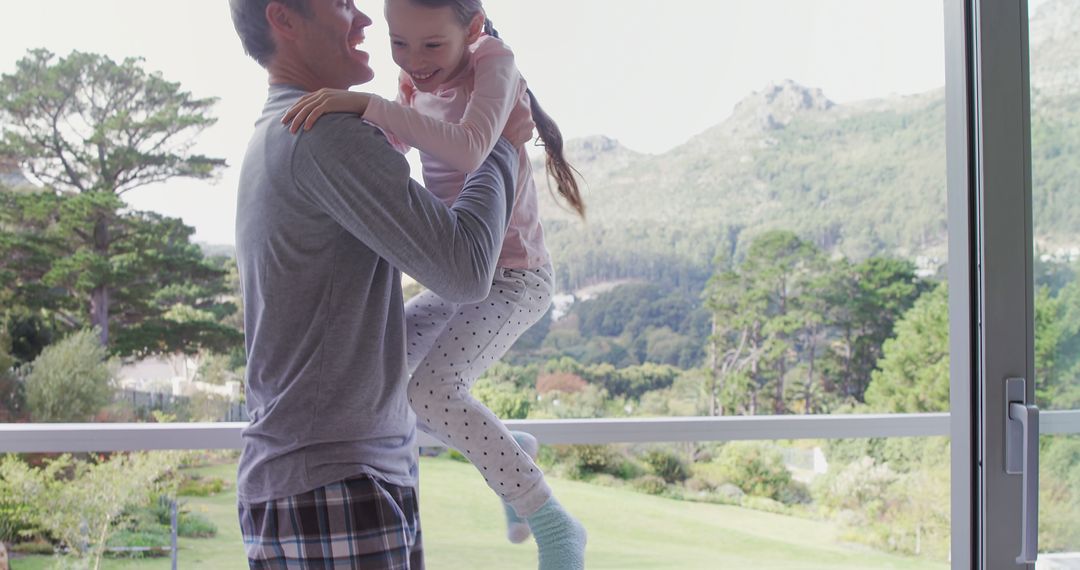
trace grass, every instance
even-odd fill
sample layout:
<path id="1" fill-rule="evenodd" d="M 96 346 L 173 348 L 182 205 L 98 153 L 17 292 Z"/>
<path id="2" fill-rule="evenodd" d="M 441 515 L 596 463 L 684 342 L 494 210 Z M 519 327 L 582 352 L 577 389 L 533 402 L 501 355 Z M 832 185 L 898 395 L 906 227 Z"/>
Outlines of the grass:
<path id="1" fill-rule="evenodd" d="M 549 480 L 561 502 L 583 521 L 590 533 L 587 561 L 589 570 L 754 568 L 758 570 L 847 569 L 945 570 L 947 564 L 887 554 L 838 541 L 835 526 L 825 523 L 728 506 L 683 502 L 577 482 L 555 479 Z M 536 569 L 536 552 L 532 542 L 514 546 L 505 540 L 501 506 L 469 464 L 449 460 L 424 458 L 422 462 L 421 506 L 427 567 L 436 570 Z M 184 498 L 189 508 L 206 516 L 218 526 L 218 535 L 211 539 L 180 539 L 179 566 L 183 568 L 238 570 L 247 569 L 236 518 L 234 494 L 229 490 L 214 496 Z M 169 558 L 127 561 L 109 560 L 102 565 L 104 570 L 169 569 Z M 13 560 L 12 570 L 38 570 L 52 567 L 50 557 L 27 557 Z M 235 464 L 199 468 L 197 472 L 234 482 Z"/>

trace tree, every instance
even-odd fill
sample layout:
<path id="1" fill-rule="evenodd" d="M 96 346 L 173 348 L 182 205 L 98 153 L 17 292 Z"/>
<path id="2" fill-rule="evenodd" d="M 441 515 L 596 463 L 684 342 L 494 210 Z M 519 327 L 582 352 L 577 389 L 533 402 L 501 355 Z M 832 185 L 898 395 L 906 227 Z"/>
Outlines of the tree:
<path id="1" fill-rule="evenodd" d="M 639 399 L 645 392 L 670 387 L 681 371 L 673 366 L 647 363 L 641 365 L 623 368 L 608 376 L 602 386 L 613 396 L 624 396 L 631 399 Z M 591 369 L 585 373 L 591 382 L 595 382 L 590 375 Z M 599 369 L 600 373 L 605 371 L 604 367 Z"/>
<path id="2" fill-rule="evenodd" d="M 823 272 L 824 262 L 819 249 L 790 232 L 772 231 L 761 235 L 751 244 L 745 260 L 736 268 L 722 270 L 713 277 L 705 291 L 706 306 L 713 314 L 713 330 L 710 339 L 710 366 L 714 377 L 711 388 L 714 403 L 709 407 L 718 414 L 720 408 L 715 404 L 728 379 L 743 373 L 751 380 L 748 409 L 751 415 L 757 413 L 759 393 L 772 384 L 772 413 L 781 414 L 787 410 L 786 384 L 788 373 L 798 361 L 800 345 L 815 350 L 820 339 L 821 318 L 811 300 L 814 294 L 814 284 Z"/>
<path id="3" fill-rule="evenodd" d="M 746 259 L 740 268 L 749 278 L 750 282 L 766 296 L 768 318 L 763 327 L 768 339 L 765 358 L 773 367 L 773 414 L 783 414 L 786 410 L 786 375 L 792 363 L 790 359 L 794 352 L 793 345 L 803 326 L 819 319 L 812 318 L 802 310 L 801 301 L 810 283 L 821 271 L 821 252 L 812 244 L 802 240 L 792 232 L 782 231 L 772 231 L 761 235 L 752 243 Z"/>
<path id="4" fill-rule="evenodd" d="M 873 371 L 877 366 L 885 341 L 891 337 L 896 322 L 928 288 L 929 284 L 917 278 L 914 265 L 908 261 L 889 258 L 871 258 L 854 265 L 844 261 L 836 262 L 832 280 L 824 294 L 830 308 L 828 317 L 830 326 L 837 330 L 837 337 L 826 356 L 826 365 L 843 396 L 861 402 Z"/>
<path id="5" fill-rule="evenodd" d="M 565 372 L 557 372 L 559 373 L 546 374 L 540 375 L 537 380 L 536 391 L 542 395 L 553 391 L 557 391 L 563 393 L 574 393 L 582 391 L 588 386 L 588 382 L 576 374 Z"/>
<path id="6" fill-rule="evenodd" d="M 54 195 L 16 192 L 0 189 L 0 319 L 11 338 L 11 353 L 17 365 L 32 362 L 47 345 L 53 341 L 53 327 L 49 320 L 48 311 L 56 306 L 57 297 L 44 280 L 54 256 L 54 245 L 45 233 L 53 223 L 54 215 L 59 203 L 59 197 Z"/>
<path id="7" fill-rule="evenodd" d="M 753 289 L 748 288 L 748 284 L 740 274 L 733 270 L 719 272 L 711 279 L 703 294 L 706 308 L 711 312 L 711 333 L 708 341 L 709 375 L 706 385 L 710 416 L 725 415 L 721 398 L 737 375 L 741 377 L 754 376 L 763 353 L 764 337 L 762 331 L 766 303 L 764 298 Z M 755 414 L 756 390 L 751 383 L 746 382 L 751 394 L 750 415 Z"/>
<path id="8" fill-rule="evenodd" d="M 873 371 L 871 383 L 866 392 L 866 403 L 875 411 L 902 413 L 941 412 L 949 410 L 949 378 L 948 305 L 947 286 L 943 283 L 921 296 L 896 324 L 896 336 L 885 342 L 879 370 Z"/>
<path id="9" fill-rule="evenodd" d="M 13 368 L 15 361 L 11 354 L 10 348 L 11 344 L 9 336 L 5 330 L 0 329 L 0 422 L 10 422 L 14 418 L 21 417 L 25 410 L 25 392 L 23 384 L 16 379 Z"/>
<path id="10" fill-rule="evenodd" d="M 122 194 L 139 187 L 180 177 L 208 179 L 226 164 L 224 160 L 190 153 L 196 135 L 217 121 L 207 115 L 216 98 L 197 99 L 157 73 L 146 73 L 139 59 L 129 58 L 119 63 L 103 55 L 75 52 L 61 59 L 45 49 L 32 50 L 16 64 L 16 72 L 0 76 L 0 114 L 3 138 L 0 144 L 0 159 L 14 160 L 26 173 L 56 192 L 76 196 L 65 204 L 88 224 L 70 227 L 68 237 L 79 246 L 67 259 L 66 274 L 76 276 L 90 326 L 98 328 L 102 345 L 109 345 L 111 309 L 116 283 L 124 269 L 115 266 L 115 252 L 137 242 L 123 215 Z"/>
<path id="11" fill-rule="evenodd" d="M 57 194 L 41 192 L 18 195 L 0 192 L 5 208 L 0 214 L 0 248 L 7 244 L 5 259 L 0 260 L 0 290 L 12 300 L 7 316 L 20 350 L 16 351 L 22 361 L 32 360 L 53 334 L 89 327 L 84 302 L 103 281 L 109 284 L 110 321 L 118 328 L 110 337 L 111 352 L 121 355 L 195 353 L 204 350 L 227 352 L 241 342 L 240 330 L 228 321 L 238 308 L 227 280 L 230 271 L 215 260 L 207 260 L 191 239 L 194 230 L 175 219 L 148 212 L 119 211 L 111 224 L 117 238 L 106 255 L 88 252 L 81 236 L 92 232 L 101 201 L 122 207 L 119 197 L 109 194 Z"/>
<path id="12" fill-rule="evenodd" d="M 85 330 L 76 333 L 58 343 L 46 348 L 34 362 L 26 381 L 27 402 L 33 419 L 40 422 L 81 422 L 90 421 L 94 415 L 110 402 L 112 395 L 110 370 L 106 361 L 107 351 L 96 341 L 97 331 Z"/>
<path id="13" fill-rule="evenodd" d="M 922 295 L 895 325 L 896 336 L 884 343 L 882 358 L 866 393 L 866 403 L 876 411 L 899 412 L 924 412 L 947 411 L 949 407 L 948 315 L 947 286 L 943 283 Z M 1074 319 L 1080 288 L 1071 285 L 1062 289 L 1058 297 L 1051 297 L 1048 287 L 1040 287 L 1035 294 L 1035 368 L 1037 380 L 1036 393 L 1040 406 L 1050 409 L 1059 408 L 1072 409 L 1080 399 L 1075 383 L 1075 349 L 1080 343 L 1080 327 Z"/>
<path id="14" fill-rule="evenodd" d="M 1059 410 L 1080 408 L 1080 353 L 1080 282 L 1072 282 L 1062 288 L 1056 297 L 1050 297 L 1042 287 L 1038 290 L 1035 298 L 1036 395 L 1037 404 L 1043 409 L 1054 409 Z"/>

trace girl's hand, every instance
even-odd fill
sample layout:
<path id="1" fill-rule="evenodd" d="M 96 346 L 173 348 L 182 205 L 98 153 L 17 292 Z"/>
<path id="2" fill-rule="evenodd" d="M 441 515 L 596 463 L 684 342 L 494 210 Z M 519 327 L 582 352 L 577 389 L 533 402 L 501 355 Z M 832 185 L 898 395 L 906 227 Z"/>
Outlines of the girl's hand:
<path id="1" fill-rule="evenodd" d="M 370 94 L 336 89 L 324 88 L 304 96 L 290 108 L 282 119 L 282 124 L 289 124 L 291 133 L 295 133 L 302 127 L 306 130 L 310 130 L 317 120 L 326 113 L 342 112 L 363 115 L 370 100 Z"/>

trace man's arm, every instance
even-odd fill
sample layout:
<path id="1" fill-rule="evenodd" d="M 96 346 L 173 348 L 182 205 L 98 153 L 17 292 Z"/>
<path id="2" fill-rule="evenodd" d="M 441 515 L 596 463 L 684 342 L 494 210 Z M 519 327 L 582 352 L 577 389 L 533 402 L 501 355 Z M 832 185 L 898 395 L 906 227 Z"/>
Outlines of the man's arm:
<path id="1" fill-rule="evenodd" d="M 311 131 L 300 136 L 293 158 L 293 173 L 297 184 L 307 196 L 344 228 L 378 254 L 434 292 L 452 302 L 471 302 L 487 297 L 513 204 L 518 154 L 506 140 L 499 140 L 488 158 L 466 181 L 458 200 L 449 208 L 410 178 L 407 161 L 392 148 L 378 130 L 349 115 L 328 115 Z"/>
<path id="2" fill-rule="evenodd" d="M 436 158 L 459 172 L 472 172 L 487 157 L 500 135 L 506 128 L 508 120 L 517 102 L 525 92 L 525 86 L 516 67 L 512 51 L 497 38 L 487 37 L 472 56 L 475 73 L 474 88 L 470 94 L 462 119 L 456 123 L 440 120 L 426 115 L 401 102 L 409 97 L 399 97 L 398 103 L 392 103 L 372 94 L 362 117 L 393 133 L 395 138 Z"/>

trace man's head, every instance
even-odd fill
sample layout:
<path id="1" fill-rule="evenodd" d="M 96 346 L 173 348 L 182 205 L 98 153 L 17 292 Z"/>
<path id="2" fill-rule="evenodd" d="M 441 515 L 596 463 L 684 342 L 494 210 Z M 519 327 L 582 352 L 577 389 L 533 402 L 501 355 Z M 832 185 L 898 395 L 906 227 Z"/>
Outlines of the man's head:
<path id="1" fill-rule="evenodd" d="M 364 29 L 372 23 L 370 18 L 358 10 L 352 0 L 229 0 L 235 28 L 247 53 L 269 71 L 271 83 L 291 83 L 312 91 L 325 87 L 343 89 L 372 80 L 374 74 L 368 64 L 368 54 L 356 48 L 364 41 Z"/>

